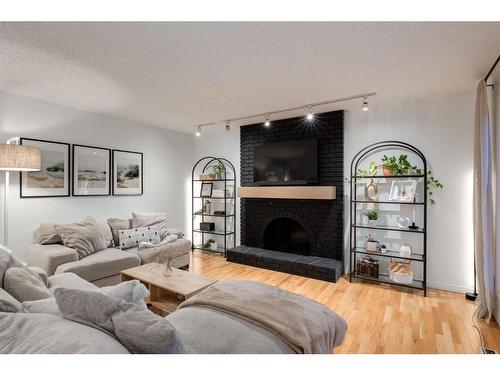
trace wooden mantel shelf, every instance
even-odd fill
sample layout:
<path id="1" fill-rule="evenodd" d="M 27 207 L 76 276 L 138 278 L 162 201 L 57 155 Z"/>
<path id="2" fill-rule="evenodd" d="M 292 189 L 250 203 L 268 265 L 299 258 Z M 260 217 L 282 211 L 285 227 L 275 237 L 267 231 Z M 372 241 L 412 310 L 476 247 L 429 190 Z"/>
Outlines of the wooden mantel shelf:
<path id="1" fill-rule="evenodd" d="M 304 199 L 327 200 L 331 200 L 336 199 L 336 186 L 259 186 L 257 187 L 237 187 L 237 196 L 241 198 L 254 198 L 277 199 Z"/>

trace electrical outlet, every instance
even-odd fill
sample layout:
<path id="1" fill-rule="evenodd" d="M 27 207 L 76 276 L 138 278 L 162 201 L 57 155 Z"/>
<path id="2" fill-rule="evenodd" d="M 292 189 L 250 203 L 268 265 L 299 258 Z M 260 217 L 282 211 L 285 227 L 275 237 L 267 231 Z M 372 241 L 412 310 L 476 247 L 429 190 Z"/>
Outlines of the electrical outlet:
<path id="1" fill-rule="evenodd" d="M 490 349 L 483 347 L 480 348 L 480 353 L 483 354 L 497 354 L 495 350 Z"/>

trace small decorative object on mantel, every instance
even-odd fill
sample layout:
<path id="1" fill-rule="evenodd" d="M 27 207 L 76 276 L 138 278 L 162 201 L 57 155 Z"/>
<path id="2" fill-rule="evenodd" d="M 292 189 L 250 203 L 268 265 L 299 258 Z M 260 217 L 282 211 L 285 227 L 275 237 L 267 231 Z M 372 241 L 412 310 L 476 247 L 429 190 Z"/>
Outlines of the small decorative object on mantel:
<path id="1" fill-rule="evenodd" d="M 373 238 L 371 234 L 368 234 L 366 237 L 366 250 L 370 252 L 378 252 L 378 241 Z"/>
<path id="2" fill-rule="evenodd" d="M 379 197 L 378 188 L 378 183 L 375 182 L 373 178 L 365 185 L 364 190 L 364 194 L 365 200 L 372 202 L 374 202 L 378 201 L 378 195 Z"/>
<path id="3" fill-rule="evenodd" d="M 369 256 L 366 256 L 359 259 L 357 259 L 356 264 L 357 273 L 362 276 L 376 278 L 378 278 L 379 274 L 379 262 Z"/>
<path id="4" fill-rule="evenodd" d="M 377 208 L 373 208 L 372 210 L 366 211 L 364 215 L 367 216 L 368 220 L 368 225 L 370 226 L 374 226 L 378 223 L 377 222 L 379 215 L 379 211 Z"/>
<path id="5" fill-rule="evenodd" d="M 412 249 L 410 245 L 407 243 L 405 243 L 405 244 L 401 246 L 399 250 L 400 256 L 405 257 L 410 257 L 412 253 Z"/>
<path id="6" fill-rule="evenodd" d="M 413 274 L 411 266 L 410 261 L 402 260 L 391 260 L 389 268 L 389 272 L 390 278 L 393 282 L 405 284 L 409 284 L 413 282 Z"/>

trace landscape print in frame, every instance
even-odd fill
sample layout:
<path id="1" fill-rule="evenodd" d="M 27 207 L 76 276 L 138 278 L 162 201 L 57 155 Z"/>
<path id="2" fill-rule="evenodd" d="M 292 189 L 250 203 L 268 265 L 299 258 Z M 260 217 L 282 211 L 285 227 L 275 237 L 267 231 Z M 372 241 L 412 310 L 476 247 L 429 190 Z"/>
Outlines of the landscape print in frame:
<path id="1" fill-rule="evenodd" d="M 66 197 L 70 196 L 70 144 L 66 143 L 27 138 L 20 138 L 20 144 L 39 148 L 41 152 L 41 171 L 21 172 L 20 177 L 20 198 L 26 198 L 51 197 Z"/>
<path id="2" fill-rule="evenodd" d="M 122 150 L 113 150 L 113 195 L 143 195 L 143 154 L 139 152 L 126 151 Z"/>
<path id="3" fill-rule="evenodd" d="M 72 178 L 73 196 L 106 196 L 111 194 L 111 149 L 90 146 L 78 145 L 72 145 L 72 160 L 73 165 L 72 172 Z"/>

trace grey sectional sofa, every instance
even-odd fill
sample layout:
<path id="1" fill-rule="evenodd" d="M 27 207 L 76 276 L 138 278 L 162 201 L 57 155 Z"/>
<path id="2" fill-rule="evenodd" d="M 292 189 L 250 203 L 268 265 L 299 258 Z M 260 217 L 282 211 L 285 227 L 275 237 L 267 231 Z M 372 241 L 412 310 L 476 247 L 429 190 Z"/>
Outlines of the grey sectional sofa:
<path id="1" fill-rule="evenodd" d="M 114 285 L 120 282 L 120 271 L 141 265 L 157 259 L 150 249 L 140 249 L 136 247 L 123 250 L 115 247 L 109 247 L 80 259 L 76 250 L 65 246 L 60 243 L 43 244 L 37 243 L 40 239 L 34 234 L 34 243 L 28 248 L 27 259 L 28 265 L 42 268 L 49 276 L 66 272 L 74 273 L 87 281 L 91 282 L 100 287 Z M 188 267 L 190 262 L 191 242 L 183 237 L 182 231 L 168 227 L 167 234 L 177 236 L 177 239 L 163 247 L 162 252 L 171 252 L 174 256 L 172 263 L 173 267 L 180 268 Z M 99 225 L 108 225 L 107 222 L 100 222 Z"/>

